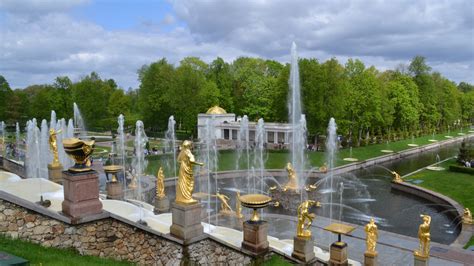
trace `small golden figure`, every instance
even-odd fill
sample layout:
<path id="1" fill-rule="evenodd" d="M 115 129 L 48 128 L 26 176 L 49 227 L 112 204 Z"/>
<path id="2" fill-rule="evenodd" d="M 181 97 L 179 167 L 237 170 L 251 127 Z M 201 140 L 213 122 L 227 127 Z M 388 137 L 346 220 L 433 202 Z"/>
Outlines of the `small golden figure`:
<path id="1" fill-rule="evenodd" d="M 297 212 L 298 216 L 297 233 L 297 236 L 303 238 L 307 238 L 308 240 L 311 236 L 311 230 L 309 229 L 315 216 L 315 214 L 313 213 L 309 213 L 309 209 L 311 206 L 315 206 L 320 207 L 320 203 L 316 201 L 312 200 L 308 200 L 303 202 L 298 206 Z"/>
<path id="2" fill-rule="evenodd" d="M 430 245 L 430 229 L 431 217 L 428 215 L 423 215 L 423 214 L 419 216 L 422 218 L 423 222 L 419 227 L 418 233 L 419 241 L 420 241 L 419 250 L 415 250 L 414 253 L 415 255 L 426 258 L 429 257 Z"/>
<path id="3" fill-rule="evenodd" d="M 283 191 L 292 190 L 297 190 L 298 188 L 298 183 L 297 185 L 298 179 L 297 181 L 297 176 L 294 169 L 293 168 L 291 163 L 287 163 L 286 169 L 288 173 L 288 181 L 286 185 L 284 186 Z"/>
<path id="4" fill-rule="evenodd" d="M 323 173 L 326 173 L 328 169 L 327 167 L 327 163 L 325 162 L 324 162 L 323 166 L 319 167 L 319 171 Z"/>
<path id="5" fill-rule="evenodd" d="M 236 197 L 236 212 L 235 210 L 236 217 L 240 219 L 244 217 L 242 213 L 242 208 L 240 198 L 240 192 L 238 191 L 235 193 L 237 194 Z"/>
<path id="6" fill-rule="evenodd" d="M 399 174 L 396 172 L 394 171 L 390 172 L 394 175 L 394 179 L 393 177 L 392 182 L 397 183 L 402 183 L 403 181 L 403 180 Z"/>
<path id="7" fill-rule="evenodd" d="M 462 223 L 467 224 L 473 224 L 472 214 L 470 210 L 468 209 L 470 208 L 465 208 L 464 211 L 462 219 Z"/>
<path id="8" fill-rule="evenodd" d="M 196 162 L 194 156 L 191 151 L 192 143 L 191 141 L 185 140 L 182 144 L 180 153 L 179 154 L 177 160 L 180 165 L 178 179 L 178 184 L 176 187 L 176 202 L 183 204 L 192 204 L 197 202 L 192 196 L 194 185 L 193 166 L 198 165 L 203 166 L 203 163 Z"/>
<path id="9" fill-rule="evenodd" d="M 60 161 L 59 163 L 58 153 L 57 138 L 57 134 L 61 133 L 61 130 L 56 131 L 53 127 L 49 131 L 49 139 L 50 149 L 53 154 L 53 160 L 51 164 L 52 167 L 57 167 L 61 166 Z"/>
<path id="10" fill-rule="evenodd" d="M 228 200 L 230 200 L 231 199 L 227 196 L 223 194 L 219 193 L 217 193 L 216 196 L 220 201 L 221 203 L 221 208 L 220 212 L 226 214 L 232 213 L 232 210 L 229 204 L 228 205 Z"/>
<path id="11" fill-rule="evenodd" d="M 131 177 L 131 181 L 129 185 L 128 186 L 129 189 L 136 189 L 138 186 L 136 175 L 133 175 L 132 173 Z"/>
<path id="12" fill-rule="evenodd" d="M 159 199 L 163 199 L 165 196 L 164 175 L 164 173 L 162 167 L 160 167 L 157 174 L 156 185 L 156 198 Z"/>
<path id="13" fill-rule="evenodd" d="M 369 223 L 365 225 L 366 239 L 366 253 L 376 254 L 376 247 L 378 236 L 378 229 L 376 224 L 375 223 L 373 218 L 371 218 Z"/>
<path id="14" fill-rule="evenodd" d="M 311 184 L 307 186 L 305 186 L 305 190 L 308 192 L 315 191 L 317 188 L 317 184 L 315 183 L 316 184 Z"/>

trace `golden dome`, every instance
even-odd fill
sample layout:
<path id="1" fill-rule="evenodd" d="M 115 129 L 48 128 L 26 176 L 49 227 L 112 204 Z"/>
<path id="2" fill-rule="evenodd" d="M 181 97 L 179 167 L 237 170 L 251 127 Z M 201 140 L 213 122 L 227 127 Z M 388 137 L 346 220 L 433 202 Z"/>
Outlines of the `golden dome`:
<path id="1" fill-rule="evenodd" d="M 206 114 L 215 114 L 213 115 L 220 114 L 227 114 L 227 112 L 222 108 L 216 105 L 212 107 L 207 110 Z"/>

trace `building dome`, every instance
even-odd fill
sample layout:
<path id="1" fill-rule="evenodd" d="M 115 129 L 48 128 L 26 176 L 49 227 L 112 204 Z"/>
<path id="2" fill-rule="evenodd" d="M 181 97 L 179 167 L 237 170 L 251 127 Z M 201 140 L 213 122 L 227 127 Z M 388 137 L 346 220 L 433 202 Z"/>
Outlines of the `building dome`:
<path id="1" fill-rule="evenodd" d="M 207 110 L 206 114 L 211 114 L 212 116 L 212 114 L 216 115 L 223 114 L 227 114 L 227 112 L 222 108 L 216 105 L 212 107 Z"/>

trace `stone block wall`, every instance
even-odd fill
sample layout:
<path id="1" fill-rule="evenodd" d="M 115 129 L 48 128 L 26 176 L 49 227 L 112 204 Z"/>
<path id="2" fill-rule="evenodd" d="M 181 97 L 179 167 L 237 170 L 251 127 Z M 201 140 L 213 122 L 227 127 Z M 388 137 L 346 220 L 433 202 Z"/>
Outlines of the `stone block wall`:
<path id="1" fill-rule="evenodd" d="M 29 210 L 15 204 L 0 199 L 0 234 L 31 241 L 48 247 L 65 248 L 75 248 L 80 254 L 114 258 L 120 260 L 125 260 L 143 265 L 177 265 L 181 264 L 204 265 L 241 265 L 252 264 L 254 259 L 247 255 L 208 238 L 187 246 L 183 246 L 164 237 L 140 229 L 111 217 L 87 223 L 76 225 L 72 225 Z"/>

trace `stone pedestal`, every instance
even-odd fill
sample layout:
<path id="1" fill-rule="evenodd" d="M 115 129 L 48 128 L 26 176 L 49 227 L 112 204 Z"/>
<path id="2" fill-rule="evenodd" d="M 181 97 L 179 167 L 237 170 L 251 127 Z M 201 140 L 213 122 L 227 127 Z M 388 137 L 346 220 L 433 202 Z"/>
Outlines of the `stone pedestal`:
<path id="1" fill-rule="evenodd" d="M 63 171 L 63 167 L 62 165 L 54 166 L 50 164 L 48 164 L 48 172 L 49 180 L 56 183 L 61 184 L 63 183 L 62 172 Z"/>
<path id="2" fill-rule="evenodd" d="M 376 266 L 378 265 L 377 260 L 378 253 L 376 251 L 374 252 L 370 252 L 366 251 L 364 254 L 364 266 Z"/>
<path id="3" fill-rule="evenodd" d="M 294 238 L 294 246 L 292 256 L 293 257 L 301 261 L 306 262 L 312 260 L 315 256 L 313 240 L 313 238 L 303 238 L 296 236 Z"/>
<path id="4" fill-rule="evenodd" d="M 124 194 L 123 185 L 121 182 L 109 182 L 106 184 L 107 198 L 108 199 L 121 200 L 124 198 Z"/>
<path id="5" fill-rule="evenodd" d="M 344 242 L 340 242 L 338 241 L 331 244 L 330 249 L 330 259 L 328 264 L 331 266 L 348 266 L 348 265 L 347 244 Z"/>
<path id="6" fill-rule="evenodd" d="M 158 199 L 160 198 L 155 198 L 154 207 L 154 213 L 157 214 L 164 213 L 169 211 L 169 207 L 170 203 L 168 197 L 166 196 L 162 197 L 164 198 Z"/>
<path id="7" fill-rule="evenodd" d="M 186 205 L 173 202 L 172 205 L 172 224 L 170 228 L 170 233 L 174 236 L 183 240 L 186 242 L 203 234 L 203 227 L 201 224 L 201 204 L 197 203 Z"/>
<path id="8" fill-rule="evenodd" d="M 414 266 L 428 266 L 429 264 L 429 257 L 421 256 L 417 254 L 414 254 Z"/>
<path id="9" fill-rule="evenodd" d="M 243 222 L 243 236 L 244 238 L 242 244 L 242 248 L 256 254 L 259 254 L 267 252 L 269 248 L 269 243 L 267 239 L 268 225 L 267 221 L 260 221 L 256 222 L 248 221 Z"/>
<path id="10" fill-rule="evenodd" d="M 99 198 L 99 181 L 97 171 L 89 171 L 81 173 L 72 173 L 68 171 L 63 171 L 64 200 L 62 203 L 62 213 L 73 218 L 81 218 L 90 215 L 102 213 L 102 204 Z"/>

